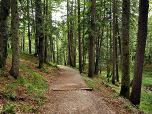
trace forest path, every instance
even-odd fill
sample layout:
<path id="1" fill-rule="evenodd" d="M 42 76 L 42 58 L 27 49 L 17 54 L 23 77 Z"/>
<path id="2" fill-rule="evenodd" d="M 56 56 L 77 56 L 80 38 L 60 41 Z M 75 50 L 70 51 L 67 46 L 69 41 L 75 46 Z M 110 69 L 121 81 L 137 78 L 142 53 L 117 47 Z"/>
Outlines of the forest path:
<path id="1" fill-rule="evenodd" d="M 50 100 L 46 107 L 46 108 L 43 112 L 43 114 L 115 114 L 115 112 L 108 107 L 105 102 L 102 98 L 96 95 L 91 91 L 86 91 L 85 89 L 89 88 L 88 87 L 86 83 L 83 80 L 79 72 L 69 67 L 59 65 L 60 69 L 61 68 L 57 77 L 56 76 L 56 81 L 50 85 Z"/>

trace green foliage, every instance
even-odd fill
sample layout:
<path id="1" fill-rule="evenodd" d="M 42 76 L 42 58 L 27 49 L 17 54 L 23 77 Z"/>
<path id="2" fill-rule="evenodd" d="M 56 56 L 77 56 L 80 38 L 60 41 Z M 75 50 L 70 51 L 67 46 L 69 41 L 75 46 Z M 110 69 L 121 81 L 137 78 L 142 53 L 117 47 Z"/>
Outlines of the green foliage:
<path id="1" fill-rule="evenodd" d="M 91 79 L 87 77 L 83 77 L 83 78 L 86 82 L 88 86 L 89 87 L 93 89 L 95 88 L 95 87 L 92 80 Z"/>
<path id="2" fill-rule="evenodd" d="M 8 100 L 8 104 L 4 106 L 4 108 L 2 112 L 4 113 L 15 114 L 14 105 L 9 101 Z"/>
<path id="3" fill-rule="evenodd" d="M 141 101 L 140 108 L 143 110 L 147 111 L 151 111 L 152 113 L 152 94 L 144 92 L 141 92 Z"/>
<path id="4" fill-rule="evenodd" d="M 48 62 L 52 65 L 50 66 L 57 67 L 57 64 L 52 62 Z"/>
<path id="5" fill-rule="evenodd" d="M 21 75 L 20 75 L 17 80 L 19 82 L 23 85 L 27 83 L 25 77 Z"/>

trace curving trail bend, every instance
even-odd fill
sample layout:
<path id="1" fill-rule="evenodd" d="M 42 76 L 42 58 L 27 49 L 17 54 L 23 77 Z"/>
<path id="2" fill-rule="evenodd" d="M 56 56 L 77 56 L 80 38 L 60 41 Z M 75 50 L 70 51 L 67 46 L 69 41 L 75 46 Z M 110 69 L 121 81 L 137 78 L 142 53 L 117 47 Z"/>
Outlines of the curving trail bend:
<path id="1" fill-rule="evenodd" d="M 43 114 L 115 114 L 115 112 L 107 105 L 106 104 L 104 100 L 98 96 L 96 96 L 93 92 L 85 90 L 88 89 L 89 89 L 87 85 L 83 80 L 79 72 L 69 67 L 59 65 L 60 69 L 61 68 L 57 77 L 56 81 L 50 85 L 50 100 L 46 107 L 47 107 L 43 112 Z"/>

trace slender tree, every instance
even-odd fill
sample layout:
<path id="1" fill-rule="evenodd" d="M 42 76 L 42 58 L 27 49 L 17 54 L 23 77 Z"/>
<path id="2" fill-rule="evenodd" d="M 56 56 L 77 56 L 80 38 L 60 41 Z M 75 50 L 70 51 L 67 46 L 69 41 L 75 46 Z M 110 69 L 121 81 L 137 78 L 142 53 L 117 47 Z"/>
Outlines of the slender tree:
<path id="1" fill-rule="evenodd" d="M 92 6 L 91 21 L 91 27 L 90 40 L 89 47 L 90 45 L 89 50 L 89 66 L 88 77 L 93 77 L 94 69 L 94 47 L 95 33 L 95 22 L 96 8 L 96 0 L 92 0 Z"/>
<path id="2" fill-rule="evenodd" d="M 38 47 L 39 51 L 38 55 L 39 57 L 39 68 L 43 68 L 44 58 L 44 35 L 42 30 L 43 28 L 42 29 L 43 24 L 42 15 L 42 7 L 41 0 L 36 0 L 36 32 L 37 36 L 36 36 L 39 40 L 39 49 Z"/>
<path id="3" fill-rule="evenodd" d="M 47 36 L 48 32 L 47 34 L 48 29 L 47 31 L 48 28 L 47 28 L 48 14 L 48 0 L 46 0 L 46 3 L 45 8 L 46 6 L 45 12 L 46 16 L 45 23 L 46 21 L 45 26 L 45 33 L 46 31 L 45 38 L 45 50 L 44 54 L 45 52 L 44 57 L 44 62 L 48 61 L 47 60 L 48 50 L 48 34 Z"/>
<path id="4" fill-rule="evenodd" d="M 0 15 L 1 15 L 0 18 L 0 68 L 4 68 L 6 63 L 7 55 L 7 47 L 8 33 L 8 21 L 10 6 L 10 0 L 1 0 Z"/>
<path id="5" fill-rule="evenodd" d="M 75 31 L 74 34 L 75 43 L 74 46 L 74 67 L 76 67 L 76 53 L 77 39 L 77 34 L 76 29 L 77 31 L 76 27 L 77 23 L 77 19 L 75 18 L 74 20 L 74 27 L 75 25 L 74 30 Z M 76 7 L 76 2 L 78 1 L 75 0 L 75 4 L 74 9 L 75 7 L 74 12 L 74 18 L 75 16 L 76 18 L 76 12 L 77 8 Z"/>
<path id="6" fill-rule="evenodd" d="M 115 84 L 115 0 L 113 0 L 113 70 L 112 83 Z"/>
<path id="7" fill-rule="evenodd" d="M 130 90 L 130 73 L 129 62 L 130 64 L 129 59 L 130 55 L 129 50 L 129 21 L 130 5 L 130 0 L 123 0 L 122 7 L 122 73 L 121 84 L 121 88 L 120 95 L 125 96 L 123 97 L 129 98 Z"/>
<path id="8" fill-rule="evenodd" d="M 71 53 L 72 49 L 72 44 L 71 40 L 70 27 L 70 17 L 69 19 L 70 16 L 69 11 L 70 13 L 70 9 L 69 6 L 70 8 L 69 1 L 70 0 L 67 0 L 67 27 L 68 31 L 67 29 L 68 33 L 68 41 L 69 55 L 68 64 L 71 66 L 73 66 L 72 59 L 72 51 Z"/>
<path id="9" fill-rule="evenodd" d="M 149 1 L 147 0 L 140 0 L 139 3 L 139 12 L 138 29 L 137 41 L 136 52 L 135 62 L 134 71 L 133 86 L 132 88 L 131 95 L 130 99 L 131 101 L 134 105 L 138 105 L 140 104 L 141 90 L 142 77 L 143 65 L 144 59 L 145 49 L 147 34 L 147 29 L 148 15 Z"/>
<path id="10" fill-rule="evenodd" d="M 81 47 L 81 32 L 80 19 L 80 0 L 78 0 L 78 35 L 79 39 L 78 37 L 79 43 L 79 72 L 82 73 L 82 60 Z"/>
<path id="11" fill-rule="evenodd" d="M 85 46 L 84 48 L 85 40 L 85 21 L 83 23 L 83 36 L 82 40 L 83 48 L 83 58 L 82 69 L 84 72 L 85 66 Z M 84 4 L 83 15 L 83 20 L 85 20 L 85 3 L 87 1 L 84 0 Z"/>
<path id="12" fill-rule="evenodd" d="M 29 4 L 29 0 L 27 0 L 27 13 L 28 25 L 28 34 L 29 46 L 29 54 L 31 54 L 31 38 L 30 35 L 31 37 L 30 33 L 31 35 L 30 30 L 30 21 L 31 23 L 30 19 L 30 15 Z"/>
<path id="13" fill-rule="evenodd" d="M 17 79 L 19 72 L 19 55 L 20 57 L 19 48 L 19 19 L 18 8 L 18 4 L 17 0 L 11 0 L 11 31 L 12 37 L 11 35 L 12 40 L 11 38 L 12 42 L 12 68 L 11 66 L 10 74 L 16 79 Z"/>

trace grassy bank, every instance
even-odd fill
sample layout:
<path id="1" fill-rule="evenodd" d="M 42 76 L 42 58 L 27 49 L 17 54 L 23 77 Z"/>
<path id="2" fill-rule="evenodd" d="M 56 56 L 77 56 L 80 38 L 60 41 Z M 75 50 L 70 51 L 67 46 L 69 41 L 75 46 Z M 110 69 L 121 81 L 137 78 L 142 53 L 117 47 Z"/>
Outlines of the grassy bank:
<path id="1" fill-rule="evenodd" d="M 0 113 L 14 113 L 18 112 L 23 113 L 37 113 L 41 111 L 45 108 L 45 104 L 49 99 L 49 83 L 53 82 L 52 78 L 57 75 L 57 68 L 55 65 L 55 63 L 53 67 L 51 64 L 44 64 L 44 68 L 42 69 L 38 69 L 38 58 L 33 55 L 28 54 L 20 52 L 20 63 L 19 76 L 17 80 L 15 80 L 11 75 L 10 77 L 9 71 L 11 67 L 11 63 L 12 53 L 11 49 L 8 49 L 8 54 L 7 63 L 5 69 L 0 69 Z"/>
<path id="2" fill-rule="evenodd" d="M 142 84 L 141 101 L 140 105 L 138 106 L 140 110 L 143 110 L 143 113 L 152 113 L 152 75 L 151 77 L 152 73 L 152 65 L 144 65 L 143 73 Z M 102 87 L 101 86 L 100 88 L 101 84 L 111 88 L 111 90 L 115 92 L 118 96 L 119 95 L 121 87 L 121 72 L 119 72 L 119 78 L 120 82 L 116 82 L 116 86 L 111 83 L 112 82 L 112 78 L 109 79 L 109 83 L 107 77 L 107 73 L 106 68 L 102 68 L 102 72 L 95 76 L 91 79 L 87 77 L 88 62 L 87 64 L 86 62 L 85 69 L 85 73 L 83 74 L 84 78 L 83 76 L 84 79 L 88 85 L 90 87 L 94 89 L 99 89 L 97 90 L 103 91 Z M 133 70 L 131 70 L 130 76 L 130 80 L 134 79 L 133 78 Z M 79 65 L 78 63 L 76 69 L 79 69 Z"/>

